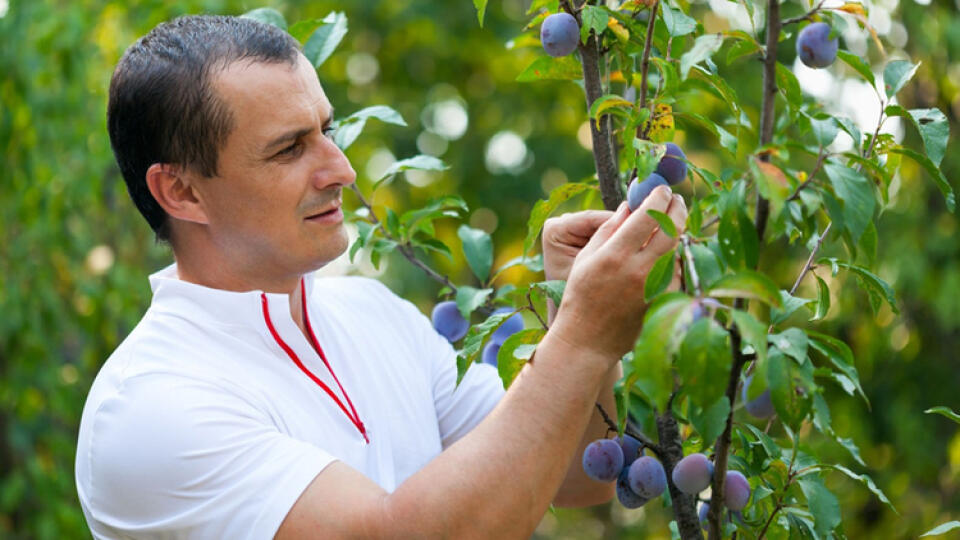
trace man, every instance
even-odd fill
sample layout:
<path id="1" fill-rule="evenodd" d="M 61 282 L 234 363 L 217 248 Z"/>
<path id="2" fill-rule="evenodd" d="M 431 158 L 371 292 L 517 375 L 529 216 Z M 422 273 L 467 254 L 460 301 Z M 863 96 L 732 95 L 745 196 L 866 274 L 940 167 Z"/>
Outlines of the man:
<path id="1" fill-rule="evenodd" d="M 545 268 L 550 279 L 569 279 L 564 299 L 534 357 L 506 393 L 490 368 L 475 365 L 457 388 L 454 351 L 413 305 L 394 296 L 376 281 L 354 277 L 313 279 L 313 273 L 347 248 L 340 207 L 342 189 L 355 181 L 354 170 L 329 136 L 333 111 L 311 66 L 288 35 L 274 28 L 242 18 L 185 17 L 161 25 L 132 46 L 118 64 L 111 83 L 108 125 L 115 153 L 132 198 L 160 238 L 170 241 L 176 264 L 150 277 L 155 296 L 146 315 L 101 369 L 85 404 L 78 445 L 76 475 L 81 504 L 96 538 L 528 537 L 550 504 L 587 505 L 609 500 L 614 486 L 590 481 L 579 468 L 583 446 L 607 432 L 593 405 L 599 400 L 613 412 L 611 385 L 619 377 L 619 358 L 633 346 L 644 310 L 643 281 L 655 259 L 675 244 L 644 211 L 587 212 L 549 221 L 544 232 Z M 663 187 L 642 208 L 667 212 L 679 227 L 686 221 L 683 201 Z"/>

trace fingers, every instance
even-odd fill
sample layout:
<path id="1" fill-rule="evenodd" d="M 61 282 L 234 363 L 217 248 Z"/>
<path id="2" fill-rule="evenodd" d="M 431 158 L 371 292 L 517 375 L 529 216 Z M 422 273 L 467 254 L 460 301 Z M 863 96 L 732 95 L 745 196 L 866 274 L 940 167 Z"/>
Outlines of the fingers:
<path id="1" fill-rule="evenodd" d="M 621 227 L 626 220 L 631 216 L 625 200 L 610 217 L 598 227 L 596 231 L 583 249 L 581 253 L 585 256 L 595 251 L 605 244 Z"/>
<path id="2" fill-rule="evenodd" d="M 657 221 L 647 214 L 647 210 L 655 210 L 666 213 L 670 206 L 673 199 L 671 189 L 665 185 L 655 189 L 647 198 L 642 205 L 628 216 L 610 239 L 611 248 L 622 253 L 634 253 L 640 250 L 649 239 L 658 226 Z"/>
<path id="3" fill-rule="evenodd" d="M 667 213 L 679 234 L 684 230 L 687 216 L 687 212 L 684 200 L 680 195 L 674 194 Z M 677 238 L 673 238 L 658 230 L 650 240 L 645 249 L 649 249 L 656 253 L 663 253 L 672 248 L 677 243 Z"/>
<path id="4" fill-rule="evenodd" d="M 612 217 L 615 212 L 604 210 L 589 210 L 580 212 L 565 214 L 559 217 L 548 219 L 544 226 L 544 232 L 545 242 L 551 245 L 583 247 L 596 232 L 600 226 Z"/>

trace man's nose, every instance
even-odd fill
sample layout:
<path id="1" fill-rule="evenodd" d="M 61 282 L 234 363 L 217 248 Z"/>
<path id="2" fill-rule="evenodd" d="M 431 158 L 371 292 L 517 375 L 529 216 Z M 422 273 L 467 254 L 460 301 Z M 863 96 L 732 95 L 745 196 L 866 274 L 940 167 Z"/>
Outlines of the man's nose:
<path id="1" fill-rule="evenodd" d="M 317 189 L 323 189 L 335 185 L 346 186 L 356 182 L 356 173 L 351 164 L 341 149 L 336 145 L 332 139 L 321 135 L 321 139 L 317 153 L 317 163 L 312 178 Z"/>

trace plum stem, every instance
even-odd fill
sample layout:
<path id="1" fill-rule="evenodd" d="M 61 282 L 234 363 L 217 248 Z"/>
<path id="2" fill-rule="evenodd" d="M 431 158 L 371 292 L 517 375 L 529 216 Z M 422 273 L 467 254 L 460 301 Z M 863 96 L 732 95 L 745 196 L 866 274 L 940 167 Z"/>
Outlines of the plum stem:
<path id="1" fill-rule="evenodd" d="M 809 11 L 802 15 L 785 19 L 782 21 L 781 26 L 785 26 L 801 22 L 805 20 L 812 20 L 813 15 L 814 15 L 821 10 L 825 0 L 821 0 L 816 6 Z"/>
<path id="2" fill-rule="evenodd" d="M 650 448 L 654 453 L 660 456 L 662 452 L 662 448 L 643 433 L 632 429 L 626 426 L 623 433 L 635 438 L 643 444 L 643 446 Z M 603 420 L 607 424 L 609 429 L 615 432 L 619 432 L 617 424 L 610 417 L 601 404 L 597 401 L 596 407 Z"/>
<path id="3" fill-rule="evenodd" d="M 826 158 L 827 155 L 821 146 L 817 162 L 805 181 L 801 183 L 791 195 L 785 199 L 785 202 L 796 200 L 799 196 L 800 192 L 811 184 L 815 176 L 819 171 Z"/>

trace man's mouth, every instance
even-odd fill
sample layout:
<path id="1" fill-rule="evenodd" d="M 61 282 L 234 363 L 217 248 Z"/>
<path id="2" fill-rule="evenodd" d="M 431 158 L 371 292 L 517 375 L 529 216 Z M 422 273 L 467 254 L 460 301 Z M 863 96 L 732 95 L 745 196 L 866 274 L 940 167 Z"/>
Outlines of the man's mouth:
<path id="1" fill-rule="evenodd" d="M 329 205 L 309 215 L 304 219 L 315 222 L 335 221 L 339 221 L 343 219 L 343 215 L 341 209 L 341 201 L 336 201 L 331 205 Z"/>

